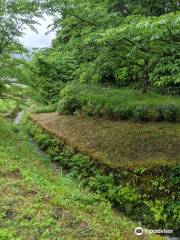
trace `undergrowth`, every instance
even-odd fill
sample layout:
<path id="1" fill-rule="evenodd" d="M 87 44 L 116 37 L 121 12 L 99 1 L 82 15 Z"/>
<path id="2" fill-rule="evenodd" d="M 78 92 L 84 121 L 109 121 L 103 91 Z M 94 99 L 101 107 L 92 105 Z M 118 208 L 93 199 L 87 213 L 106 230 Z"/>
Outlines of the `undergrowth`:
<path id="1" fill-rule="evenodd" d="M 13 113 L 17 106 L 17 102 L 15 100 L 5 99 L 0 99 L 0 115 L 1 113 L 4 114 L 10 114 L 10 116 L 12 112 Z"/>
<path id="2" fill-rule="evenodd" d="M 124 120 L 131 119 L 139 121 L 180 121 L 180 100 L 179 96 L 165 96 L 153 93 L 142 94 L 140 91 L 126 88 L 122 88 L 104 87 L 96 85 L 87 85 L 83 84 L 71 83 L 61 90 L 59 103 L 58 104 L 58 112 L 62 114 L 84 114 L 90 116 L 107 117 L 111 119 L 119 119 Z"/>
<path id="3" fill-rule="evenodd" d="M 57 104 L 50 104 L 48 105 L 40 105 L 36 106 L 33 110 L 33 113 L 41 113 L 45 112 L 46 113 L 55 112 L 57 109 Z"/>

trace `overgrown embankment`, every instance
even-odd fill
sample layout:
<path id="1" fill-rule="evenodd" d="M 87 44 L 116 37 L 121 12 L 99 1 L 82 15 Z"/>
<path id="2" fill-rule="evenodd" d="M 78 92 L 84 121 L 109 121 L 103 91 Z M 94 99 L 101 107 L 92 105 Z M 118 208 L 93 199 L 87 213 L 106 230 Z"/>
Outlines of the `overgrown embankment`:
<path id="1" fill-rule="evenodd" d="M 160 122 L 164 121 L 171 122 L 180 122 L 180 96 L 161 95 L 156 93 L 150 92 L 146 94 L 134 89 L 126 88 L 105 87 L 98 85 L 94 85 L 82 84 L 74 82 L 69 84 L 61 90 L 60 94 L 60 98 L 58 106 L 58 110 L 60 114 L 82 114 L 87 116 L 91 116 L 104 117 L 110 119 L 121 120 L 146 121 Z"/>
<path id="2" fill-rule="evenodd" d="M 27 137 L 21 129 L 5 122 L 0 119 L 0 212 L 0 240 L 30 240 L 34 239 L 43 240 L 51 239 L 52 240 L 62 239 L 66 240 L 83 239 L 128 240 L 134 240 L 138 239 L 134 233 L 135 224 L 125 218 L 115 216 L 112 212 L 110 204 L 103 199 L 100 195 L 94 194 L 80 187 L 80 182 L 76 181 L 69 176 L 64 176 L 59 169 L 52 167 L 45 158 L 40 157 L 35 151 L 34 147 L 29 143 Z M 157 236 L 144 234 L 141 239 L 146 240 L 156 240 L 161 238 Z M 49 140 L 44 138 L 43 145 L 48 144 Z M 67 162 L 67 157 L 63 159 Z M 54 139 L 54 147 L 56 142 Z"/>
<path id="3" fill-rule="evenodd" d="M 163 227 L 172 228 L 179 231 L 179 224 L 180 220 L 179 211 L 179 168 L 180 154 L 179 150 L 180 144 L 180 127 L 178 124 L 160 123 L 155 124 L 151 123 L 144 124 L 129 122 L 117 122 L 99 119 L 84 119 L 73 116 L 64 116 L 53 113 L 47 114 L 36 114 L 31 116 L 31 120 L 37 125 L 30 124 L 29 130 L 34 139 L 39 143 L 40 147 L 50 155 L 51 159 L 58 161 L 61 166 L 69 170 L 77 177 L 84 179 L 84 183 L 90 186 L 92 190 L 102 193 L 106 197 L 117 207 L 124 211 L 129 216 L 136 220 L 141 221 L 144 225 L 158 228 Z"/>

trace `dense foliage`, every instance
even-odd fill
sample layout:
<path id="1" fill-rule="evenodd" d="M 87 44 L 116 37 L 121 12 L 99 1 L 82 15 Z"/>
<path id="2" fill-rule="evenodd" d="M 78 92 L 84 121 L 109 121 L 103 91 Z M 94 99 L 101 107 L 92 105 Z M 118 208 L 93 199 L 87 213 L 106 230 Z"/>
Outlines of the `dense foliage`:
<path id="1" fill-rule="evenodd" d="M 180 3 L 176 0 L 76 0 L 0 0 L 0 114 L 5 117 L 17 114 L 19 107 L 18 103 L 27 100 L 27 93 L 31 92 L 31 97 L 36 95 L 36 103 L 31 106 L 35 112 L 49 112 L 54 111 L 58 108 L 59 113 L 79 114 L 125 120 L 131 119 L 141 121 L 153 120 L 158 121 L 180 121 L 180 115 L 180 47 Z M 158 145 L 157 168 L 153 167 L 115 168 L 97 160 L 95 164 L 93 157 L 82 154 L 62 141 L 50 136 L 41 129 L 30 123 L 29 133 L 39 145 L 43 151 L 47 152 L 48 159 L 56 160 L 76 178 L 83 180 L 83 185 L 98 193 L 100 193 L 121 210 L 137 221 L 142 221 L 145 226 L 173 228 L 179 231 L 179 164 L 169 165 L 161 163 L 166 153 L 170 154 L 174 151 L 173 157 L 179 160 L 178 143 L 176 139 L 171 140 L 171 130 L 169 130 L 163 139 L 166 145 L 162 141 L 157 144 L 152 140 L 156 138 L 161 139 L 161 135 L 154 134 L 152 139 L 138 130 L 136 122 L 137 139 L 130 128 L 128 134 L 124 131 L 119 134 L 125 139 L 123 134 L 129 135 L 127 151 L 123 146 L 124 153 L 130 151 L 131 140 L 145 148 L 146 153 L 152 155 L 152 144 Z M 14 165 L 22 169 L 22 175 L 33 181 L 38 178 L 37 163 L 25 158 L 26 154 L 31 148 L 27 143 L 17 144 L 19 140 L 23 141 L 24 133 L 18 134 L 19 128 L 13 127 L 18 137 L 0 121 L 2 148 L 2 158 L 7 169 L 7 152 Z M 19 39 L 27 27 L 35 31 L 36 17 L 40 17 L 44 13 L 55 17 L 49 31 L 53 30 L 57 33 L 51 47 L 33 51 L 32 61 L 26 61 L 21 56 L 26 52 Z M 104 211 L 98 210 L 102 223 L 107 225 L 105 235 L 101 235 L 101 239 L 108 233 L 111 239 L 118 235 L 121 230 L 108 224 L 112 221 L 105 204 Z M 65 184 L 58 179 L 55 171 L 55 176 L 49 175 L 51 180 L 56 179 L 55 185 L 50 184 L 40 173 L 38 182 L 48 193 L 59 192 Z M 66 207 L 66 203 L 76 204 L 73 199 L 82 199 L 75 193 L 69 187 L 57 195 L 57 199 L 53 199 L 56 203 L 62 198 L 61 206 Z M 81 224 L 86 233 L 76 227 L 78 220 L 70 217 L 73 223 L 67 223 L 68 229 L 77 229 L 80 233 L 88 235 L 90 230 L 85 221 Z M 39 212 L 37 227 L 46 229 L 53 225 L 57 226 L 55 221 L 45 217 L 46 221 L 39 221 Z M 86 213 L 95 214 L 85 201 L 93 201 L 83 197 L 82 202 L 78 200 L 77 204 L 79 208 L 85 208 Z M 122 143 L 116 147 L 115 142 L 110 143 L 111 136 L 102 132 L 107 141 L 106 147 L 112 145 L 116 154 L 123 159 L 123 154 L 116 151 Z M 82 130 L 80 138 L 94 128 L 86 128 L 85 133 L 81 124 L 77 130 Z M 140 157 L 139 148 L 135 148 L 134 157 Z M 167 94 L 173 94 L 178 96 L 163 96 L 158 93 Z M 20 232 L 25 229 L 20 220 Z M 100 224 L 96 232 L 99 236 L 101 229 Z M 75 125 L 71 124 L 71 130 L 75 132 Z M 117 127 L 115 134 L 110 127 L 113 136 L 117 136 Z M 94 144 L 97 137 L 93 131 Z M 48 215 L 52 209 L 47 205 Z M 158 132 L 163 132 L 160 123 Z M 49 232 L 45 233 L 45 238 L 49 237 Z M 126 233 L 127 238 L 131 238 L 131 234 Z M 68 192 L 67 200 L 63 195 Z M 28 216 L 27 221 L 34 219 Z M 113 125 L 115 121 L 107 121 Z M 169 145 L 164 152 L 163 147 Z M 36 154 L 31 156 L 36 160 Z M 140 160 L 146 161 L 146 156 Z M 0 228 L 0 238 L 3 233 Z M 38 102 L 38 108 L 34 108 Z M 15 148 L 16 144 L 21 148 Z M 94 215 L 98 221 L 99 217 Z M 98 126 L 97 121 L 94 125 Z"/>
<path id="2" fill-rule="evenodd" d="M 0 95 L 5 89 L 5 85 L 16 81 L 20 78 L 21 72 L 21 67 L 24 62 L 21 56 L 22 54 L 28 52 L 24 48 L 20 42 L 19 37 L 23 36 L 23 32 L 27 27 L 35 31 L 37 30 L 33 26 L 36 22 L 34 19 L 34 17 L 40 16 L 39 3 L 35 0 L 27 1 L 29 0 L 18 0 L 14 1 L 2 0 L 0 2 Z"/>
<path id="3" fill-rule="evenodd" d="M 89 83 L 97 83 L 120 86 L 129 86 L 142 89 L 143 93 L 151 89 L 165 93 L 179 93 L 180 79 L 180 34 L 180 18 L 179 5 L 178 1 L 134 1 L 130 0 L 126 1 L 120 1 L 72 0 L 68 1 L 64 0 L 52 0 L 44 3 L 43 7 L 50 13 L 55 15 L 55 20 L 52 28 L 57 30 L 57 35 L 54 41 L 51 48 L 38 52 L 35 56 L 33 61 L 39 81 L 36 81 L 35 86 L 40 88 L 41 92 L 45 93 L 45 96 L 48 100 L 56 98 L 63 83 L 74 80 Z"/>

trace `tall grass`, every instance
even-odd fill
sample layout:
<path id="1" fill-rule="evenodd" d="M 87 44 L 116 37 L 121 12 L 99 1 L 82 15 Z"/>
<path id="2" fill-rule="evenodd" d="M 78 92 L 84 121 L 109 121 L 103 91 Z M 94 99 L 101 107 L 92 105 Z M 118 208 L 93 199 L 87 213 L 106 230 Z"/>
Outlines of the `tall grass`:
<path id="1" fill-rule="evenodd" d="M 5 99 L 0 99 L 0 113 L 10 113 L 15 109 L 17 105 L 16 101 L 7 99 L 3 100 Z"/>
<path id="2" fill-rule="evenodd" d="M 174 121 L 180 121 L 180 97 L 176 96 L 160 95 L 155 93 L 151 93 L 143 94 L 137 90 L 126 88 L 120 88 L 104 87 L 97 85 L 86 85 L 72 84 L 67 86 L 61 91 L 60 96 L 59 106 L 58 108 L 60 113 L 66 112 L 67 113 L 73 113 L 80 110 L 80 111 L 90 115 L 107 116 L 111 118 L 127 119 L 134 118 L 132 119 L 142 120 L 159 121 L 163 120 Z"/>

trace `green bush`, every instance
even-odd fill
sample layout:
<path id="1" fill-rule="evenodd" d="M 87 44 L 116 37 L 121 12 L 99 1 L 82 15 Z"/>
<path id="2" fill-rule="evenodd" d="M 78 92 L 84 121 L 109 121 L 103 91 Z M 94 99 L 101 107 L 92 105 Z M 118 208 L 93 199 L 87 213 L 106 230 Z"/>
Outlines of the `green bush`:
<path id="1" fill-rule="evenodd" d="M 134 113 L 135 119 L 139 121 L 147 121 L 148 119 L 148 110 L 147 106 L 139 106 L 135 108 Z"/>
<path id="2" fill-rule="evenodd" d="M 47 150 L 48 146 L 49 148 L 50 142 L 48 134 L 40 133 L 36 135 L 35 135 L 34 139 L 39 145 L 43 151 Z"/>
<path id="3" fill-rule="evenodd" d="M 157 105 L 156 108 L 157 112 L 158 110 L 159 116 L 158 120 L 161 121 L 165 120 L 164 115 L 164 106 L 162 105 Z"/>
<path id="4" fill-rule="evenodd" d="M 160 114 L 159 109 L 158 111 L 157 107 L 150 107 L 152 106 L 148 107 L 147 112 L 147 119 L 151 121 L 161 121 L 162 120 L 162 116 Z"/>
<path id="5" fill-rule="evenodd" d="M 168 105 L 164 107 L 164 111 L 163 116 L 164 114 L 164 119 L 168 121 L 176 121 L 177 115 L 177 109 L 176 105 Z"/>
<path id="6" fill-rule="evenodd" d="M 168 205 L 167 210 L 169 225 L 170 226 L 171 224 L 171 220 L 174 224 L 174 229 L 179 229 L 180 217 L 180 201 L 176 201 L 178 202 L 173 202 Z"/>
<path id="7" fill-rule="evenodd" d="M 134 188 L 128 184 L 124 185 L 126 186 L 121 186 L 121 185 L 118 187 L 117 192 L 115 196 L 115 202 L 117 202 L 119 207 L 123 210 L 128 214 L 132 214 L 133 207 L 134 207 L 139 204 L 138 203 L 142 201 L 141 199 L 141 195 L 139 195 L 135 189 L 136 188 Z"/>
<path id="8" fill-rule="evenodd" d="M 114 111 L 113 107 L 109 104 L 105 104 L 104 108 L 103 106 L 102 109 L 100 111 L 101 116 L 103 116 L 107 117 L 111 119 L 113 119 L 115 116 L 115 114 L 117 118 L 117 116 L 114 112 Z"/>
<path id="9" fill-rule="evenodd" d="M 58 106 L 57 110 L 60 114 L 64 113 L 65 114 L 73 114 L 73 113 L 81 108 L 81 105 L 77 98 L 73 96 L 67 96 L 63 98 L 58 102 Z"/>
<path id="10" fill-rule="evenodd" d="M 69 166 L 73 172 L 77 172 L 76 173 L 81 175 L 81 177 L 85 177 L 89 175 L 91 162 L 90 158 L 88 156 L 80 154 L 76 154 L 72 156 L 69 162 Z"/>
<path id="11" fill-rule="evenodd" d="M 62 141 L 57 140 L 53 139 L 50 139 L 48 149 L 46 151 L 47 154 L 52 158 L 57 161 L 58 159 L 55 158 L 59 158 L 58 157 L 63 150 L 64 146 L 64 142 Z"/>
<path id="12" fill-rule="evenodd" d="M 123 108 L 119 108 L 113 109 L 115 110 L 111 112 L 113 112 L 112 114 L 115 118 L 119 118 L 123 120 L 125 120 L 129 119 L 132 115 L 132 111 L 130 107 L 125 107 Z"/>
<path id="13" fill-rule="evenodd" d="M 170 177 L 171 181 L 173 185 L 178 186 L 179 190 L 179 195 L 180 193 L 180 164 L 177 165 L 173 168 L 172 169 Z"/>
<path id="14" fill-rule="evenodd" d="M 178 108 L 177 106 L 173 104 L 168 104 L 170 105 L 160 105 L 156 107 L 156 108 L 159 113 L 159 120 L 174 121 L 176 121 L 179 113 Z"/>
<path id="15" fill-rule="evenodd" d="M 149 201 L 144 203 L 149 207 L 150 212 L 152 215 L 154 219 L 154 222 L 157 224 L 163 224 L 161 223 L 165 224 L 167 221 L 167 211 L 165 209 L 166 207 L 164 202 L 159 200 L 154 200 L 156 201 Z"/>
<path id="16" fill-rule="evenodd" d="M 75 152 L 72 147 L 65 145 L 63 149 L 61 150 L 63 151 L 59 151 L 59 155 L 58 153 L 57 156 L 53 159 L 57 161 L 61 164 L 61 165 L 68 169 L 70 169 L 70 162 L 72 158 L 75 153 Z"/>
<path id="17" fill-rule="evenodd" d="M 117 200 L 120 204 L 124 203 L 123 204 L 127 202 L 127 203 L 131 203 L 136 202 L 137 204 L 137 202 L 140 198 L 139 194 L 137 194 L 137 191 L 127 184 L 126 186 L 121 186 L 118 188 L 117 195 Z"/>
<path id="18" fill-rule="evenodd" d="M 107 175 L 109 176 L 97 174 L 95 176 L 90 178 L 89 185 L 93 191 L 99 192 L 103 193 L 103 195 L 110 199 L 112 201 L 114 201 L 116 197 L 117 187 L 115 185 L 114 178 L 112 174 Z"/>
<path id="19" fill-rule="evenodd" d="M 87 105 L 82 106 L 81 111 L 82 112 L 86 115 L 88 116 L 92 116 L 97 115 L 96 109 L 96 105 L 89 102 L 88 101 Z"/>

